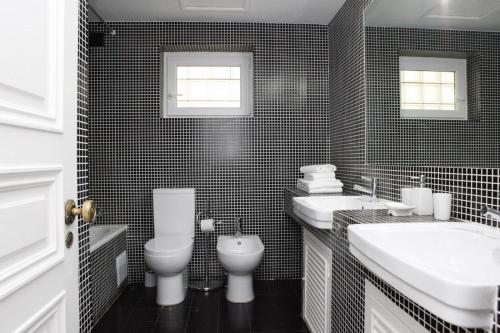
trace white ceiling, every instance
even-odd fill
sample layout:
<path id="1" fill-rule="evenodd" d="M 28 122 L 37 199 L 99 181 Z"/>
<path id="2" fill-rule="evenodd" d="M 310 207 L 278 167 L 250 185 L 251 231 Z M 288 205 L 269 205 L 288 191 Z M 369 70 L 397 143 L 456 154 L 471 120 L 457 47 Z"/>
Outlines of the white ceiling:
<path id="1" fill-rule="evenodd" d="M 365 13 L 365 21 L 367 26 L 390 27 L 409 27 L 443 29 L 472 30 L 487 31 L 500 31 L 500 0 L 373 0 Z"/>
<path id="2" fill-rule="evenodd" d="M 89 2 L 96 11 L 107 21 L 214 21 L 292 23 L 305 23 L 328 24 L 346 0 L 90 0 Z M 96 17 L 90 14 L 90 19 L 95 21 Z M 212 8 L 215 4 L 219 9 Z M 196 6 L 200 9 L 191 9 Z M 219 8 L 228 8 L 227 11 Z"/>

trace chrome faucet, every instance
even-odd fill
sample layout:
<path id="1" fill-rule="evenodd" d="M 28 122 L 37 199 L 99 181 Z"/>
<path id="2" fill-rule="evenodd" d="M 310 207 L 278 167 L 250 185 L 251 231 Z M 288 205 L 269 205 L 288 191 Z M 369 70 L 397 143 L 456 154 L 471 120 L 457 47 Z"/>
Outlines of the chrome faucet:
<path id="1" fill-rule="evenodd" d="M 234 221 L 234 232 L 235 230 L 234 236 L 237 237 L 241 237 L 242 235 L 242 222 L 243 218 L 241 217 L 236 217 Z"/>
<path id="2" fill-rule="evenodd" d="M 361 179 L 370 183 L 370 187 L 368 188 L 355 184 L 353 187 L 354 190 L 370 195 L 373 200 L 377 199 L 376 195 L 377 191 L 378 180 L 376 178 L 361 176 Z"/>
<path id="3" fill-rule="evenodd" d="M 486 207 L 488 206 L 483 206 L 481 210 L 482 216 L 483 214 L 486 218 L 490 218 L 495 220 L 500 221 L 500 211 L 496 210 L 492 208 Z"/>

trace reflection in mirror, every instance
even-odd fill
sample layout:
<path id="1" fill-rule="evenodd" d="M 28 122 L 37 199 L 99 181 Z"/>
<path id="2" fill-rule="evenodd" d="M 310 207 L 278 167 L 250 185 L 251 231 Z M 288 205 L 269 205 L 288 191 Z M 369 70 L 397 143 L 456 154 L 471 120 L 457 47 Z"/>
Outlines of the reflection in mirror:
<path id="1" fill-rule="evenodd" d="M 365 11 L 365 49 L 367 109 L 367 156 L 369 164 L 390 164 L 476 166 L 497 166 L 500 159 L 500 0 L 373 0 Z"/>

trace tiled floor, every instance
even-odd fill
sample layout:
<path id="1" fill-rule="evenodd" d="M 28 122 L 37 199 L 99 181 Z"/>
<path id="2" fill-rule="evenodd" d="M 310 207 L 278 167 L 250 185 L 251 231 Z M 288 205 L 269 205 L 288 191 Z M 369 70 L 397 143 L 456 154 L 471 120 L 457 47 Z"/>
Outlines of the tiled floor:
<path id="1" fill-rule="evenodd" d="M 158 333 L 248 333 L 252 332 L 269 333 L 307 333 L 307 329 L 301 317 L 301 286 L 300 281 L 255 281 L 256 298 L 253 302 L 245 304 L 236 304 L 228 302 L 225 298 L 223 290 L 208 295 L 189 291 L 185 301 L 179 305 L 168 307 L 157 306 L 155 302 L 155 290 L 142 287 L 141 285 L 131 285 L 105 315 L 94 329 L 93 333 L 111 332 Z"/>

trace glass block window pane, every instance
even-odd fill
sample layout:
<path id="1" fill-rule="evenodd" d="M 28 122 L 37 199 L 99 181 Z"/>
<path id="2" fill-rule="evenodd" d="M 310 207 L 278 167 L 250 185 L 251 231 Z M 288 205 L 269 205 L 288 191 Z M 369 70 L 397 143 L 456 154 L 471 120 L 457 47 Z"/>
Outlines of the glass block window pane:
<path id="1" fill-rule="evenodd" d="M 213 66 L 177 66 L 177 108 L 239 108 L 241 105 L 241 96 L 240 67 L 234 66 L 223 66 L 219 67 Z"/>
<path id="2" fill-rule="evenodd" d="M 253 117 L 253 52 L 164 52 L 161 60 L 162 78 L 161 82 L 162 96 L 161 107 L 163 117 Z"/>
<path id="3" fill-rule="evenodd" d="M 401 97 L 401 109 L 406 110 L 455 110 L 455 72 L 428 71 L 410 70 L 402 70 L 400 73 Z"/>

